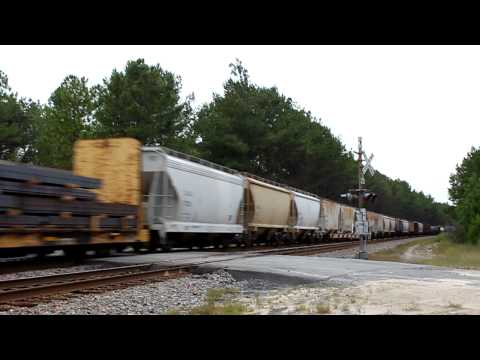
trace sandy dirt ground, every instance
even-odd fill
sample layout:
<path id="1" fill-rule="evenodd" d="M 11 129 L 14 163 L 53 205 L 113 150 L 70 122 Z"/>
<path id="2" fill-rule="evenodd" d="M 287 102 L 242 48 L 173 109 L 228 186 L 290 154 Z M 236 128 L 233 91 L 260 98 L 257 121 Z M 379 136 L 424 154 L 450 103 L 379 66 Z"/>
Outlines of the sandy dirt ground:
<path id="1" fill-rule="evenodd" d="M 248 305 L 254 314 L 383 314 L 388 315 L 399 314 L 403 315 L 410 314 L 480 314 L 480 287 L 476 284 L 467 280 L 455 279 L 393 279 L 371 280 L 351 285 L 341 284 L 334 286 L 323 284 L 285 288 L 270 291 L 264 294 L 240 299 L 240 301 Z M 424 246 L 414 245 L 401 256 L 406 262 L 431 258 L 436 244 Z M 478 274 L 478 271 L 452 270 L 461 275 Z"/>
<path id="2" fill-rule="evenodd" d="M 431 280 L 425 281 L 394 279 L 385 280 L 369 281 L 355 286 L 309 286 L 272 290 L 265 294 L 241 298 L 237 300 L 247 305 L 253 314 L 395 314 L 480 314 L 480 287 L 474 286 L 467 281 L 457 280 Z"/>
<path id="3" fill-rule="evenodd" d="M 438 244 L 431 244 L 429 245 L 415 245 L 411 247 L 410 246 L 407 250 L 401 257 L 404 261 L 409 262 L 413 261 L 426 259 L 430 259 L 433 257 L 433 253 L 434 249 Z"/>

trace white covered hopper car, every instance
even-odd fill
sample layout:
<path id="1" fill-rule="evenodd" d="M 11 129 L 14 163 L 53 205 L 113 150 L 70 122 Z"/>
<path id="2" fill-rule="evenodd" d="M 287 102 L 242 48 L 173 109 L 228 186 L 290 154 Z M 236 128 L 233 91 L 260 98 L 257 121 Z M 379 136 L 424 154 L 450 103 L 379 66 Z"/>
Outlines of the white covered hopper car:
<path id="1" fill-rule="evenodd" d="M 173 242 L 190 246 L 200 240 L 217 238 L 222 240 L 231 238 L 243 232 L 242 216 L 241 212 L 244 190 L 244 177 L 213 164 L 192 161 L 179 157 L 180 153 L 174 153 L 161 148 L 146 147 L 142 148 L 144 206 L 146 210 L 146 220 L 151 232 L 151 242 L 167 250 Z"/>

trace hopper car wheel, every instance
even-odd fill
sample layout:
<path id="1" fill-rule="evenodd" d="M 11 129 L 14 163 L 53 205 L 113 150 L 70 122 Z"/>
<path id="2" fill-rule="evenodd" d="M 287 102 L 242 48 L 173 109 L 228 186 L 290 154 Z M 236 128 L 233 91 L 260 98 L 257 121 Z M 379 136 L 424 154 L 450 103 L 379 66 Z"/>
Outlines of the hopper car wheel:
<path id="1" fill-rule="evenodd" d="M 309 233 L 304 233 L 300 238 L 298 242 L 307 244 L 311 244 L 312 242 L 312 235 Z"/>
<path id="2" fill-rule="evenodd" d="M 265 240 L 267 246 L 269 245 L 273 245 L 274 242 L 276 242 L 276 233 L 269 232 L 266 237 Z"/>
<path id="3" fill-rule="evenodd" d="M 279 246 L 280 242 L 282 239 L 282 235 L 279 233 L 275 233 L 273 239 L 272 245 L 275 247 Z"/>
<path id="4" fill-rule="evenodd" d="M 229 248 L 231 241 L 230 243 L 230 239 L 223 239 L 222 242 L 222 248 L 225 249 Z"/>
<path id="5" fill-rule="evenodd" d="M 251 248 L 253 245 L 253 244 L 257 238 L 257 234 L 255 233 L 250 233 L 246 235 L 243 241 L 245 247 L 247 248 Z"/>
<path id="6" fill-rule="evenodd" d="M 244 243 L 246 248 L 248 248 L 252 247 L 254 243 L 255 243 L 258 237 L 258 234 L 254 232 L 248 234 L 247 235 L 244 239 Z"/>

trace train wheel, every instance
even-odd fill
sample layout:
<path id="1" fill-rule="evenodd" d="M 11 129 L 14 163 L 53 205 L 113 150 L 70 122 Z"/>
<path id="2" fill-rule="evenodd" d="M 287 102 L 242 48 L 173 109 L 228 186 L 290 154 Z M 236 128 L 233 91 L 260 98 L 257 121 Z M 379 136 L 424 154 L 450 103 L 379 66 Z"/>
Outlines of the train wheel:
<path id="1" fill-rule="evenodd" d="M 293 240 L 291 234 L 286 233 L 281 236 L 281 238 L 282 242 L 286 245 L 290 245 L 293 241 L 291 240 Z"/>
<path id="2" fill-rule="evenodd" d="M 136 253 L 140 253 L 142 248 L 142 245 L 138 244 L 134 244 L 136 245 L 132 245 L 133 251 Z M 116 250 L 119 252 L 122 252 L 118 250 Z"/>
<path id="3" fill-rule="evenodd" d="M 37 259 L 42 260 L 45 258 L 48 253 L 49 252 L 43 251 L 38 251 L 36 254 Z"/>
<path id="4" fill-rule="evenodd" d="M 67 249 L 63 249 L 65 256 L 72 259 L 76 262 L 80 262 L 85 258 L 86 254 L 86 253 L 85 249 L 73 248 L 68 249 L 67 247 Z"/>
<path id="5" fill-rule="evenodd" d="M 167 244 L 169 243 L 165 244 L 161 244 L 160 247 L 163 252 L 169 252 L 173 249 L 172 248 L 171 244 Z"/>
<path id="6" fill-rule="evenodd" d="M 312 234 L 308 233 L 309 234 L 305 234 L 302 238 L 303 239 L 301 240 L 307 244 L 312 244 L 312 242 L 314 242 Z"/>
<path id="7" fill-rule="evenodd" d="M 110 256 L 110 249 L 106 248 L 107 249 L 99 249 L 95 250 L 95 255 L 98 257 L 106 257 Z"/>
<path id="8" fill-rule="evenodd" d="M 272 246 L 276 247 L 279 246 L 281 241 L 282 241 L 282 234 L 278 233 L 275 233 L 272 239 L 273 239 L 272 244 Z"/>
<path id="9" fill-rule="evenodd" d="M 274 235 L 276 235 L 272 232 L 268 232 L 267 234 L 263 234 L 263 240 L 259 243 L 265 242 L 265 245 L 268 246 L 272 244 L 273 243 Z"/>
<path id="10" fill-rule="evenodd" d="M 222 242 L 222 248 L 225 249 L 229 248 L 230 247 L 230 243 L 231 243 L 230 239 L 226 238 L 227 239 L 223 239 Z"/>

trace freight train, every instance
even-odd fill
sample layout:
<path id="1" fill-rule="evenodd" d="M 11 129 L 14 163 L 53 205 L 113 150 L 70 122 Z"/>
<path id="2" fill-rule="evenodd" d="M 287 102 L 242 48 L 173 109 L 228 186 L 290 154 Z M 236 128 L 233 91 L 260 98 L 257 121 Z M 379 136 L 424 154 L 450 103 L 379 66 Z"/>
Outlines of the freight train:
<path id="1" fill-rule="evenodd" d="M 146 213 L 146 222 L 151 235 L 151 246 L 167 250 L 174 246 L 228 246 L 231 242 L 239 245 L 304 243 L 357 238 L 354 229 L 356 212 L 354 208 L 287 185 L 281 184 L 246 173 L 240 172 L 162 147 L 142 147 L 144 209 Z M 370 239 L 407 235 L 431 234 L 432 230 L 429 225 L 388 216 L 367 211 Z"/>
<path id="2" fill-rule="evenodd" d="M 355 208 L 293 187 L 219 165 L 163 147 L 144 147 L 135 139 L 78 140 L 74 148 L 74 175 L 93 178 L 101 182 L 99 188 L 91 190 L 98 202 L 117 206 L 110 215 L 96 212 L 86 221 L 83 213 L 70 215 L 70 219 L 84 219 L 84 229 L 64 229 L 63 234 L 56 229 L 56 224 L 42 223 L 40 227 L 30 228 L 28 235 L 21 229 L 9 227 L 0 221 L 0 250 L 23 252 L 34 251 L 45 252 L 60 248 L 69 251 L 83 252 L 87 249 L 116 248 L 120 250 L 130 246 L 137 250 L 143 248 L 169 250 L 173 247 L 226 247 L 232 244 L 249 247 L 260 244 L 276 245 L 280 244 L 309 243 L 357 238 L 354 228 L 357 212 Z M 438 228 L 417 222 L 400 219 L 368 211 L 369 239 L 386 238 L 395 236 L 429 234 L 438 232 Z M 130 216 L 121 218 L 113 213 L 120 211 L 118 206 L 128 206 Z M 102 220 L 106 224 L 126 224 L 114 230 L 97 226 Z M 18 208 L 19 213 L 28 215 L 29 209 Z M 86 196 L 87 192 L 77 187 L 76 191 Z M 133 206 L 136 210 L 135 217 L 130 213 Z M 99 204 L 94 208 L 105 209 Z"/>

